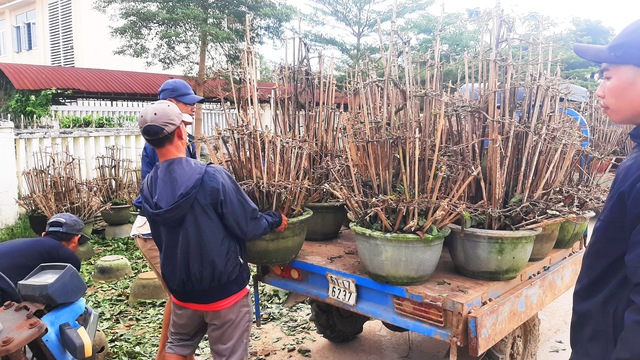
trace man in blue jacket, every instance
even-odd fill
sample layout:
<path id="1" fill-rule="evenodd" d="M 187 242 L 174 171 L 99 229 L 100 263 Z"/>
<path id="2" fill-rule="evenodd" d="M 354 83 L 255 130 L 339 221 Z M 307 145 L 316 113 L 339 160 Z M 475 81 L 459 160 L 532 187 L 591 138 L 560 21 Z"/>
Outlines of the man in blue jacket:
<path id="1" fill-rule="evenodd" d="M 636 125 L 629 135 L 636 144 L 632 152 L 618 168 L 606 202 L 593 231 L 591 240 L 584 256 L 582 267 L 575 287 L 571 328 L 572 360 L 640 359 L 640 146 L 640 65 L 640 19 L 627 27 L 606 46 L 575 44 L 574 51 L 580 57 L 601 64 L 601 81 L 596 95 L 605 114 L 616 124 Z"/>
<path id="2" fill-rule="evenodd" d="M 146 107 L 139 116 L 139 127 L 144 138 L 156 151 L 160 161 L 144 179 L 141 190 L 142 206 L 141 214 L 147 218 L 155 241 L 160 251 L 161 274 L 171 295 L 172 309 L 165 360 L 184 359 L 193 355 L 201 339 L 208 334 L 213 359 L 248 359 L 248 350 L 252 311 L 248 295 L 249 269 L 246 259 L 246 242 L 272 231 L 284 231 L 287 225 L 287 218 L 277 212 L 260 212 L 229 173 L 223 168 L 185 157 L 184 148 L 188 138 L 179 107 L 170 102 L 161 100 Z"/>
<path id="3" fill-rule="evenodd" d="M 179 108 L 183 115 L 182 121 L 186 125 L 191 125 L 195 114 L 195 104 L 204 102 L 204 98 L 196 95 L 189 84 L 185 81 L 181 79 L 169 79 L 162 84 L 158 91 L 158 95 L 161 100 L 166 100 L 173 103 Z M 165 290 L 168 291 L 162 279 L 160 264 L 160 258 L 158 249 L 151 234 L 148 223 L 143 216 L 138 216 L 133 224 L 131 234 L 134 238 L 137 246 L 141 251 L 148 262 L 151 268 L 157 276 Z M 142 163 L 141 174 L 143 180 L 147 175 L 159 161 L 157 153 L 152 146 L 146 143 L 143 149 L 142 156 Z M 164 311 L 159 349 L 155 360 L 160 360 L 164 359 L 164 349 L 166 344 L 171 310 L 171 301 L 167 301 Z M 188 140 L 186 146 L 186 157 L 197 159 L 195 143 L 195 137 L 188 133 Z M 142 208 L 141 198 L 139 197 L 132 204 L 137 208 Z"/>

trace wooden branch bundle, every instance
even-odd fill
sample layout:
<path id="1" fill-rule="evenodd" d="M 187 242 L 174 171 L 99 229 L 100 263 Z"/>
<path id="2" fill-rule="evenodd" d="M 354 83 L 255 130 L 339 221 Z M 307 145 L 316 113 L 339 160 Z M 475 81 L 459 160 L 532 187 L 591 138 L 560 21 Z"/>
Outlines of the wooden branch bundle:
<path id="1" fill-rule="evenodd" d="M 133 200 L 138 196 L 140 185 L 140 181 L 137 170 L 133 168 L 133 162 L 125 157 L 123 146 L 111 146 L 106 149 L 108 154 L 96 157 L 96 173 L 95 182 L 98 187 L 99 192 L 99 196 L 103 204 L 112 204 L 117 205 L 132 204 Z"/>
<path id="2" fill-rule="evenodd" d="M 28 194 L 23 196 L 20 201 L 31 206 L 35 205 L 39 211 L 50 217 L 57 213 L 68 212 L 76 215 L 84 221 L 90 220 L 101 211 L 102 206 L 97 195 L 98 190 L 94 182 L 83 179 L 80 170 L 79 159 L 75 158 L 66 151 L 61 151 L 57 149 L 47 149 L 34 153 L 35 167 L 22 173 L 27 186 Z"/>

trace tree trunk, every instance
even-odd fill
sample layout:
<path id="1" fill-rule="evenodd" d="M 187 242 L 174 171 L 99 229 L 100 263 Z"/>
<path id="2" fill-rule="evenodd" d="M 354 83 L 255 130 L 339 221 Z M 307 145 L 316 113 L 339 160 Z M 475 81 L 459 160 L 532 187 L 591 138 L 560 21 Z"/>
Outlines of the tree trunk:
<path id="1" fill-rule="evenodd" d="M 207 35 L 203 32 L 200 36 L 200 48 L 198 72 L 196 83 L 195 82 L 196 87 L 195 91 L 197 95 L 204 97 L 205 71 L 205 66 L 207 45 Z M 200 157 L 200 152 L 201 144 L 200 139 L 203 135 L 202 105 L 196 105 L 196 113 L 194 125 L 194 134 L 196 138 L 196 155 L 199 160 Z"/>

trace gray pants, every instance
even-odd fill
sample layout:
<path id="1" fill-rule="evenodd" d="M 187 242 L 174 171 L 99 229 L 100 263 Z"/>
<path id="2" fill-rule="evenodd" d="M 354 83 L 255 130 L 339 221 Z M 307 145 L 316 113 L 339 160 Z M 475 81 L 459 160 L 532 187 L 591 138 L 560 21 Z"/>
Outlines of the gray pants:
<path id="1" fill-rule="evenodd" d="M 171 322 L 169 328 L 169 338 L 167 343 L 166 352 L 186 356 L 194 353 L 203 337 L 207 333 L 213 360 L 248 360 L 250 332 L 252 323 L 252 312 L 250 299 L 248 294 L 230 307 L 220 311 L 201 311 L 189 309 L 172 302 Z"/>

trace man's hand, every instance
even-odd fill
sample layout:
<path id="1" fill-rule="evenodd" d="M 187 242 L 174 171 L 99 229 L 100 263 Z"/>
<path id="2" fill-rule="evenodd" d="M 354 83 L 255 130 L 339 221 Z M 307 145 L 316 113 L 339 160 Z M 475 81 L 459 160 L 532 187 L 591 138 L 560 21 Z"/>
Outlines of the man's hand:
<path id="1" fill-rule="evenodd" d="M 285 231 L 288 226 L 288 219 L 281 211 L 281 215 L 282 219 L 281 225 L 274 229 L 274 232 L 281 232 Z"/>

